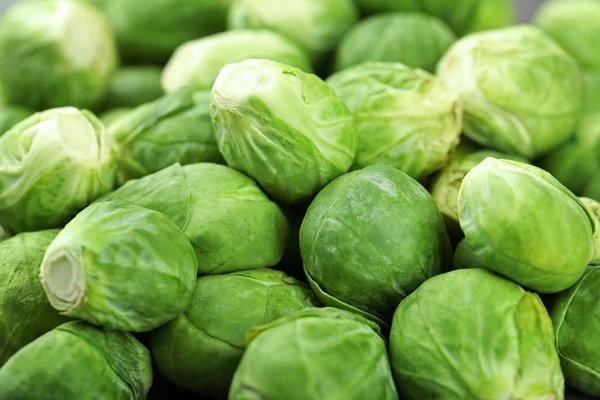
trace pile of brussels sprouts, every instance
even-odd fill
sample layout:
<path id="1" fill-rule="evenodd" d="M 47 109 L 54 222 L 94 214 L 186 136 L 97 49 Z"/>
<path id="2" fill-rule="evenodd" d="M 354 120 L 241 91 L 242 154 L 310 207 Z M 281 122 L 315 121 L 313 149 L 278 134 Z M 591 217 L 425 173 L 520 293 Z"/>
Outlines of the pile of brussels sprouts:
<path id="1" fill-rule="evenodd" d="M 543 5 L 531 24 L 515 25 L 515 4 L 506 0 L 20 0 L 0 20 L 0 400 L 228 399 L 233 400 L 390 400 L 401 399 L 562 400 L 571 391 L 600 397 L 600 0 L 552 0 Z"/>

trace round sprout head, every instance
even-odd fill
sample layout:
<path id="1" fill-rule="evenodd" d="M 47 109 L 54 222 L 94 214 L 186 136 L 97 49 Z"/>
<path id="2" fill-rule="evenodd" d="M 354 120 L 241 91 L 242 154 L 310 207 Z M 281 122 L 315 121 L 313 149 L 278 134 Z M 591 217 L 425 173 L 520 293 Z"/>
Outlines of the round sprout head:
<path id="1" fill-rule="evenodd" d="M 85 3 L 72 0 L 42 0 L 34 2 L 20 2 L 9 9 L 0 22 L 0 81 L 4 98 L 7 102 L 40 109 L 71 105 L 78 107 L 90 107 L 96 104 L 102 95 L 118 62 L 114 37 L 111 26 L 99 10 Z"/>
<path id="2" fill-rule="evenodd" d="M 539 29 L 532 26 L 518 26 L 504 29 L 468 35 L 455 43 L 441 60 L 437 68 L 437 75 L 450 91 L 457 93 L 463 99 L 465 110 L 464 132 L 466 136 L 482 145 L 511 153 L 519 154 L 529 159 L 548 152 L 562 143 L 573 133 L 580 118 L 583 88 L 581 74 L 575 60 Z"/>
<path id="3" fill-rule="evenodd" d="M 312 72 L 312 67 L 310 61 L 303 51 L 291 41 L 278 33 L 265 30 L 238 30 L 220 33 L 186 43 L 178 48 L 167 64 L 162 75 L 162 86 L 167 93 L 172 92 L 183 86 L 189 85 L 196 90 L 210 90 L 222 68 L 228 64 L 236 63 L 253 58 L 267 59 L 300 68 L 306 72 Z"/>
<path id="4" fill-rule="evenodd" d="M 0 186 L 3 190 L 0 194 L 0 220 L 7 227 L 14 231 L 35 230 L 57 227 L 65 223 L 90 202 L 113 188 L 116 163 L 112 140 L 99 120 L 89 112 L 67 107 L 35 114 L 18 124 L 0 138 Z"/>
<path id="5" fill-rule="evenodd" d="M 307 74 L 299 69 L 268 60 L 247 60 L 240 63 L 227 65 L 220 73 L 212 90 L 211 113 L 219 149 L 228 165 L 252 177 L 276 200 L 286 203 L 296 203 L 308 200 L 329 182 L 348 171 L 354 159 L 356 151 L 356 139 L 353 119 L 348 109 L 329 86 L 315 75 Z"/>
<path id="6" fill-rule="evenodd" d="M 494 159 L 490 157 L 481 162 L 465 176 L 459 194 L 459 219 L 468 244 L 477 258 L 485 267 L 504 275 L 524 286 L 542 293 L 556 293 L 569 287 L 579 279 L 594 255 L 595 249 L 594 233 L 595 229 L 593 218 L 578 198 L 547 172 L 533 166 L 515 161 Z"/>

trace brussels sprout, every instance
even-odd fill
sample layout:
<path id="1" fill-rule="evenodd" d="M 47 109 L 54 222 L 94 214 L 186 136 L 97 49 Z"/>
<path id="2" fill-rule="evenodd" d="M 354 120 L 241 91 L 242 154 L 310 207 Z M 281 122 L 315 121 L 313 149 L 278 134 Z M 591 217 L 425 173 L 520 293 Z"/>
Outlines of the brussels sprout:
<path id="1" fill-rule="evenodd" d="M 399 305 L 394 316 L 390 338 L 390 359 L 400 395 L 407 399 L 564 399 L 564 380 L 554 342 L 551 320 L 539 297 L 534 293 L 527 292 L 516 284 L 483 269 L 470 269 L 449 272 L 427 281 Z"/>
<path id="2" fill-rule="evenodd" d="M 233 0 L 145 0 L 143 4 L 136 0 L 86 0 L 101 9 L 106 15 L 115 29 L 119 49 L 123 59 L 131 63 L 161 63 L 166 62 L 176 48 L 185 42 L 225 30 L 228 10 Z"/>
<path id="3" fill-rule="evenodd" d="M 300 245 L 306 275 L 313 289 L 324 304 L 354 311 L 383 325 L 390 321 L 397 304 L 428 278 L 441 272 L 450 261 L 450 247 L 441 216 L 432 199 L 424 188 L 407 175 L 396 169 L 385 166 L 372 166 L 345 175 L 329 185 L 319 193 L 309 208 L 300 231 Z"/>
<path id="4" fill-rule="evenodd" d="M 288 0 L 284 2 L 277 0 L 235 0 L 231 8 L 228 21 L 229 29 L 268 29 L 283 34 L 299 45 L 309 56 L 314 62 L 319 63 L 328 52 L 333 50 L 346 31 L 358 21 L 359 15 L 358 11 L 352 0 Z"/>
<path id="5" fill-rule="evenodd" d="M 45 251 L 59 231 L 48 230 L 34 233 L 23 233 L 0 243 L 0 301 L 0 366 L 6 362 L 15 352 L 41 335 L 66 321 L 65 317 L 60 316 L 56 310 L 52 308 L 47 299 L 39 279 L 39 268 Z"/>
<path id="6" fill-rule="evenodd" d="M 277 205 L 264 194 L 253 180 L 238 172 L 225 166 L 206 163 L 182 166 L 177 164 L 139 180 L 130 181 L 121 188 L 103 198 L 103 200 L 117 200 L 129 202 L 157 211 L 167 216 L 181 229 L 191 242 L 198 258 L 199 270 L 200 274 L 214 274 L 272 266 L 278 263 L 284 250 L 288 229 L 288 224 L 285 217 Z"/>
<path id="7" fill-rule="evenodd" d="M 438 64 L 438 76 L 449 89 L 459 94 L 465 104 L 465 134 L 480 144 L 507 152 L 513 152 L 528 158 L 536 157 L 553 149 L 566 140 L 576 128 L 582 108 L 582 81 L 578 66 L 570 56 L 540 30 L 532 26 L 520 26 L 501 30 L 470 35 L 456 42 Z"/>
<path id="8" fill-rule="evenodd" d="M 247 59 L 256 58 L 268 59 L 297 67 L 307 72 L 312 72 L 312 67 L 309 59 L 295 44 L 279 34 L 266 30 L 240 30 L 221 33 L 185 43 L 177 49 L 166 66 L 162 76 L 162 86 L 167 93 L 172 92 L 183 86 L 190 86 L 196 90 L 210 90 L 222 68 L 228 64 L 240 62 Z"/>
<path id="9" fill-rule="evenodd" d="M 37 113 L 18 124 L 0 138 L 0 222 L 4 227 L 16 232 L 47 229 L 62 226 L 91 201 L 112 189 L 114 185 L 116 165 L 115 155 L 112 147 L 113 143 L 99 120 L 89 112 L 67 107 Z"/>
<path id="10" fill-rule="evenodd" d="M 183 314 L 156 330 L 151 338 L 152 352 L 160 371 L 171 381 L 181 387 L 199 394 L 219 398 L 226 398 L 234 374 L 245 348 L 244 342 L 246 331 L 256 326 L 267 324 L 282 317 L 305 308 L 317 306 L 312 293 L 303 283 L 278 271 L 266 269 L 258 269 L 221 275 L 207 276 L 198 278 L 191 303 Z"/>
<path id="11" fill-rule="evenodd" d="M 582 392 L 592 396 L 600 396 L 600 349 L 595 338 L 600 336 L 600 296 L 598 289 L 600 282 L 600 266 L 589 266 L 580 280 L 568 290 L 557 295 L 549 310 L 554 326 L 557 347 L 563 372 L 568 385 Z"/>
<path id="12" fill-rule="evenodd" d="M 584 188 L 600 169 L 600 157 L 597 156 L 600 151 L 600 112 L 595 114 L 585 114 L 575 135 L 566 143 L 547 155 L 540 163 L 540 166 L 549 172 L 570 190 L 577 194 L 581 194 Z"/>
<path id="13" fill-rule="evenodd" d="M 579 0 L 561 1 L 554 0 L 547 2 L 539 8 L 534 18 L 536 24 L 550 36 L 559 43 L 561 47 L 573 56 L 582 67 L 596 69 L 600 69 L 600 34 L 600 2 L 596 0 Z"/>
<path id="14" fill-rule="evenodd" d="M 15 106 L 0 106 L 0 136 L 9 130 L 15 125 L 33 114 L 33 111 L 23 107 Z"/>
<path id="15" fill-rule="evenodd" d="M 131 108 L 117 108 L 106 111 L 98 116 L 101 121 L 102 121 L 105 126 L 109 127 L 112 123 L 116 121 L 134 109 Z"/>
<path id="16" fill-rule="evenodd" d="M 188 86 L 153 102 L 142 105 L 111 124 L 108 132 L 116 140 L 119 150 L 118 182 L 122 184 L 128 180 L 142 177 L 163 169 L 175 163 L 188 164 L 200 162 L 223 162 L 217 146 L 210 116 L 210 92 L 193 92 Z"/>
<path id="17" fill-rule="evenodd" d="M 132 108 L 157 99 L 163 95 L 163 91 L 161 85 L 161 79 L 162 69 L 157 66 L 145 65 L 147 66 L 141 66 L 123 67 L 117 70 L 106 90 L 102 104 L 102 109 L 125 108 Z"/>
<path id="18" fill-rule="evenodd" d="M 390 370 L 385 344 L 376 325 L 356 314 L 332 308 L 315 308 L 304 310 L 278 320 L 268 325 L 255 328 L 247 334 L 248 347 L 236 372 L 229 395 L 229 400 L 260 398 L 274 400 L 308 400 L 337 399 L 354 400 L 365 399 L 394 400 L 398 398 Z"/>
<path id="19" fill-rule="evenodd" d="M 219 75 L 212 90 L 211 113 L 219 148 L 228 165 L 254 178 L 275 199 L 285 203 L 296 203 L 308 200 L 329 182 L 348 171 L 356 153 L 356 137 L 353 119 L 348 109 L 329 86 L 315 75 L 307 74 L 296 68 L 266 60 L 247 60 L 240 63 L 227 65 Z"/>
<path id="20" fill-rule="evenodd" d="M 0 398 L 15 400 L 46 400 L 53 399 L 70 400 L 93 399 L 99 400 L 120 399 L 143 400 L 151 385 L 152 379 L 151 359 L 148 350 L 129 333 L 105 330 L 91 326 L 81 321 L 77 321 L 64 324 L 40 337 L 17 353 L 0 371 Z"/>
<path id="21" fill-rule="evenodd" d="M 430 192 L 441 213 L 450 237 L 452 240 L 463 235 L 459 224 L 458 201 L 458 194 L 464 178 L 469 171 L 483 161 L 486 157 L 492 157 L 502 159 L 509 159 L 526 163 L 528 161 L 519 156 L 511 155 L 488 150 L 478 150 L 470 152 L 464 152 L 454 153 L 449 162 L 440 171 L 434 180 L 431 186 Z"/>
<path id="22" fill-rule="evenodd" d="M 554 293 L 568 288 L 580 278 L 595 252 L 594 237 L 595 228 L 593 218 L 578 198 L 548 173 L 536 167 L 514 161 L 487 158 L 465 176 L 459 194 L 459 219 L 468 244 L 479 261 L 488 268 L 500 273 L 520 284 L 542 293 Z"/>
<path id="23" fill-rule="evenodd" d="M 113 32 L 106 18 L 95 8 L 75 0 L 41 0 L 18 2 L 7 11 L 0 21 L 0 83 L 3 100 L 11 104 L 16 104 L 39 110 L 62 106 L 91 107 L 100 99 L 118 62 Z"/>
<path id="24" fill-rule="evenodd" d="M 149 331 L 174 318 L 186 308 L 191 298 L 198 267 L 192 246 L 176 225 L 160 213 L 131 204 L 112 201 L 93 204 L 76 216 L 58 235 L 46 251 L 41 266 L 42 284 L 52 306 L 65 315 L 81 319 L 107 328 L 138 332 Z"/>
<path id="25" fill-rule="evenodd" d="M 341 71 L 326 80 L 353 113 L 358 137 L 358 149 L 354 164 L 355 169 L 374 164 L 384 164 L 396 167 L 416 179 L 420 179 L 440 168 L 458 143 L 462 127 L 462 104 L 456 95 L 450 93 L 433 75 L 421 70 L 414 70 L 400 63 L 369 62 Z"/>
<path id="26" fill-rule="evenodd" d="M 517 16 L 513 0 L 462 0 L 458 1 L 453 0 L 357 0 L 358 5 L 366 13 L 397 11 L 422 11 L 440 18 L 446 22 L 460 35 L 472 32 L 491 29 L 503 28 L 512 24 Z"/>
<path id="27" fill-rule="evenodd" d="M 582 73 L 584 89 L 584 111 L 593 113 L 600 112 L 600 70 L 583 70 Z"/>
<path id="28" fill-rule="evenodd" d="M 348 67 L 370 61 L 399 62 L 411 67 L 424 69 L 432 73 L 437 63 L 456 39 L 455 35 L 449 27 L 439 19 L 420 13 L 390 13 L 369 17 L 356 25 L 344 36 L 337 50 L 335 60 L 335 70 L 338 71 Z"/>
<path id="29" fill-rule="evenodd" d="M 453 261 L 453 265 L 454 269 L 486 268 L 480 262 L 475 255 L 465 239 L 463 239 L 457 244 L 454 254 Z"/>

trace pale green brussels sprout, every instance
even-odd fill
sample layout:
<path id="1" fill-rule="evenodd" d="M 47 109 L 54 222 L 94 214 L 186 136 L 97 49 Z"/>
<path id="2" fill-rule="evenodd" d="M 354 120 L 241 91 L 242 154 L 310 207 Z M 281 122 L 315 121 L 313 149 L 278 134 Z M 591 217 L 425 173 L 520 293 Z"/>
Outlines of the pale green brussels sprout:
<path id="1" fill-rule="evenodd" d="M 357 0 L 358 5 L 365 13 L 400 11 L 419 11 L 427 13 L 442 19 L 452 27 L 457 34 L 462 35 L 471 32 L 501 28 L 511 25 L 515 21 L 516 15 L 515 3 L 511 0 L 412 0 Z"/>
<path id="2" fill-rule="evenodd" d="M 40 0 L 18 2 L 7 11 L 0 21 L 0 90 L 4 101 L 38 110 L 64 106 L 73 106 L 83 108 L 90 107 L 97 103 L 118 63 L 115 41 L 111 26 L 104 16 L 95 8 L 76 0 Z"/>
<path id="3" fill-rule="evenodd" d="M 573 56 L 582 67 L 600 70 L 600 28 L 600 2 L 596 0 L 553 0 L 545 3 L 538 10 L 534 18 L 535 23 L 551 37 L 558 42 L 561 47 Z"/>
<path id="4" fill-rule="evenodd" d="M 328 52 L 332 51 L 348 29 L 358 21 L 359 14 L 353 0 L 287 0 L 283 2 L 279 0 L 234 0 L 229 14 L 228 23 L 230 29 L 267 29 L 283 34 L 301 47 L 315 63 L 320 63 Z"/>
<path id="5" fill-rule="evenodd" d="M 594 235 L 595 241 L 595 255 L 590 264 L 599 265 L 600 263 L 600 202 L 589 198 L 583 197 L 579 197 L 580 200 L 588 210 L 591 216 L 593 216 L 593 220 L 595 227 L 595 231 Z"/>
<path id="6" fill-rule="evenodd" d="M 600 169 L 600 158 L 598 155 L 600 152 L 600 112 L 592 114 L 590 113 L 584 115 L 574 136 L 568 141 L 550 153 L 540 161 L 540 166 L 549 172 L 570 190 L 577 194 L 581 194 L 585 187 Z"/>
<path id="7" fill-rule="evenodd" d="M 98 117 L 106 127 L 109 127 L 112 123 L 116 121 L 134 109 L 125 107 L 123 108 L 119 108 L 111 109 L 102 113 Z"/>
<path id="8" fill-rule="evenodd" d="M 31 110 L 23 107 L 17 106 L 0 106 L 0 136 L 7 132 L 9 130 L 15 125 L 33 114 Z"/>
<path id="9" fill-rule="evenodd" d="M 454 153 L 447 164 L 441 169 L 433 181 L 430 192 L 444 219 L 445 224 L 451 239 L 455 239 L 462 236 L 459 222 L 458 203 L 458 194 L 464 178 L 469 171 L 483 161 L 486 157 L 492 157 L 502 159 L 509 159 L 526 163 L 528 161 L 519 156 L 501 153 L 489 150 L 473 150 L 475 151 L 459 152 Z"/>
<path id="10" fill-rule="evenodd" d="M 347 32 L 341 41 L 335 56 L 335 70 L 337 71 L 369 61 L 399 62 L 414 68 L 420 68 L 432 72 L 440 59 L 456 39 L 456 37 L 450 28 L 442 21 L 434 17 L 420 13 L 388 13 L 369 17 L 360 22 Z"/>
<path id="11" fill-rule="evenodd" d="M 68 107 L 37 113 L 18 124 L 0 138 L 0 224 L 14 232 L 37 230 L 60 227 L 93 200 L 111 190 L 114 186 L 116 166 L 116 156 L 113 149 L 113 142 L 100 121 L 90 112 Z"/>
<path id="12" fill-rule="evenodd" d="M 600 112 L 600 70 L 582 70 L 583 83 L 584 87 L 584 111 L 593 113 Z"/>
<path id="13" fill-rule="evenodd" d="M 104 95 L 101 108 L 105 110 L 119 108 L 132 108 L 155 100 L 159 98 L 164 94 L 161 85 L 161 80 L 162 68 L 151 65 L 143 66 L 129 66 L 118 69 L 109 83 Z"/>
<path id="14" fill-rule="evenodd" d="M 247 60 L 240 63 L 227 65 L 219 75 L 212 90 L 211 113 L 219 149 L 228 165 L 252 177 L 276 200 L 286 203 L 296 203 L 308 200 L 329 182 L 347 172 L 352 165 L 356 152 L 356 135 L 353 118 L 348 109 L 335 93 L 332 88 L 315 75 L 304 73 L 300 69 L 267 60 Z"/>
<path id="15" fill-rule="evenodd" d="M 185 43 L 177 49 L 167 64 L 162 75 L 162 86 L 167 93 L 172 92 L 183 86 L 190 86 L 196 90 L 210 90 L 222 68 L 228 64 L 236 63 L 253 58 L 268 59 L 299 68 L 307 72 L 312 72 L 311 62 L 303 51 L 298 46 L 282 35 L 268 30 L 237 30 L 220 33 Z"/>
<path id="16" fill-rule="evenodd" d="M 248 330 L 256 326 L 267 324 L 285 316 L 308 307 L 318 306 L 310 289 L 299 281 L 286 275 L 280 271 L 265 269 L 256 269 L 247 271 L 200 277 L 197 281 L 191 303 L 183 314 L 156 330 L 151 337 L 151 349 L 158 368 L 165 377 L 178 386 L 199 394 L 219 398 L 226 398 L 233 376 L 245 349 L 245 335 Z"/>
<path id="17" fill-rule="evenodd" d="M 580 118 L 582 109 L 582 81 L 580 72 L 575 60 L 539 29 L 532 26 L 518 26 L 501 30 L 472 34 L 457 41 L 440 61 L 437 70 L 438 77 L 452 91 L 457 93 L 464 100 L 465 114 L 464 132 L 468 137 L 485 146 L 531 158 L 544 154 L 561 144 L 573 133 Z"/>
<path id="18" fill-rule="evenodd" d="M 399 392 L 403 399 L 411 400 L 432 399 L 458 400 L 469 399 L 549 399 L 562 400 L 564 396 L 564 381 L 557 352 L 555 348 L 552 322 L 538 295 L 524 290 L 519 285 L 483 269 L 456 270 L 436 277 L 427 281 L 401 303 L 395 313 L 390 336 L 390 359 Z"/>
<path id="19" fill-rule="evenodd" d="M 356 314 L 333 308 L 313 308 L 303 310 L 264 326 L 253 328 L 247 335 L 248 347 L 236 372 L 229 394 L 229 400 L 255 399 L 286 400 L 310 400 L 333 399 L 358 400 L 366 399 L 393 400 L 398 399 L 391 372 L 384 340 L 377 325 Z"/>
<path id="20" fill-rule="evenodd" d="M 8 230 L 1 226 L 0 227 L 0 242 L 1 242 L 11 237 L 11 236 L 10 232 L 6 231 Z"/>
<path id="21" fill-rule="evenodd" d="M 556 346 L 559 354 L 563 372 L 568 385 L 586 394 L 600 397 L 600 348 L 596 339 L 600 336 L 600 296 L 598 289 L 600 282 L 600 266 L 589 266 L 579 281 L 569 289 L 557 295 L 549 309 L 554 325 Z"/>
<path id="22" fill-rule="evenodd" d="M 93 4 L 103 11 L 113 26 L 115 30 L 118 45 L 121 56 L 125 61 L 132 63 L 161 63 L 166 62 L 176 48 L 185 42 L 225 30 L 228 10 L 233 0 L 145 0 L 142 5 L 139 0 L 84 0 Z"/>
<path id="23" fill-rule="evenodd" d="M 314 291 L 324 304 L 353 311 L 374 320 L 384 326 L 390 322 L 396 305 L 427 279 L 439 273 L 450 264 L 451 252 L 443 221 L 435 204 L 425 189 L 417 182 L 399 170 L 386 166 L 372 166 L 345 175 L 333 182 L 320 192 L 310 206 L 302 225 L 300 233 L 300 247 L 306 275 Z"/>
<path id="24" fill-rule="evenodd" d="M 123 202 L 108 201 L 93 204 L 80 213 L 58 234 L 45 253 L 40 272 L 43 287 L 52 306 L 64 315 L 80 319 L 106 328 L 138 332 L 149 331 L 173 319 L 185 309 L 190 301 L 198 270 L 197 261 L 192 246 L 177 226 L 161 213 Z"/>
<path id="25" fill-rule="evenodd" d="M 0 309 L 0 366 L 6 362 L 14 353 L 43 334 L 66 321 L 49 303 L 39 279 L 39 267 L 46 250 L 59 231 L 47 230 L 38 232 L 22 233 L 0 243 Z"/>
<path id="26" fill-rule="evenodd" d="M 287 238 L 288 224 L 280 208 L 266 196 L 252 179 L 226 166 L 205 163 L 183 166 L 177 164 L 141 179 L 132 181 L 102 199 L 126 201 L 164 214 L 182 230 L 192 244 L 196 253 L 200 274 L 214 274 L 273 266 L 277 264 L 282 256 Z"/>
<path id="27" fill-rule="evenodd" d="M 125 332 L 104 330 L 80 321 L 66 323 L 45 334 L 19 351 L 0 371 L 0 398 L 15 400 L 80 400 L 84 399 L 107 400 L 121 399 L 144 400 L 152 382 L 152 370 L 150 352 L 130 334 Z"/>
<path id="28" fill-rule="evenodd" d="M 216 144 L 212 122 L 210 116 L 210 92 L 194 92 L 189 87 L 184 87 L 153 102 L 140 106 L 112 122 L 108 131 L 117 143 L 118 149 L 118 182 L 122 184 L 131 179 L 139 178 L 161 170 L 175 163 L 188 164 L 203 162 L 215 162 L 219 163 L 223 161 Z"/>
<path id="29" fill-rule="evenodd" d="M 459 220 L 468 244 L 479 261 L 488 268 L 540 293 L 553 293 L 561 291 L 573 285 L 581 276 L 594 255 L 595 249 L 594 237 L 595 229 L 593 218 L 581 201 L 550 174 L 536 167 L 515 161 L 486 158 L 465 176 L 459 194 Z"/>
<path id="30" fill-rule="evenodd" d="M 415 179 L 421 179 L 444 165 L 453 149 L 457 146 L 462 128 L 462 103 L 457 96 L 447 91 L 443 84 L 432 75 L 422 70 L 411 68 L 399 63 L 368 62 L 360 65 L 348 68 L 331 76 L 327 82 L 353 113 L 358 139 L 358 149 L 353 168 L 359 169 L 372 164 L 386 164 L 399 169 Z"/>

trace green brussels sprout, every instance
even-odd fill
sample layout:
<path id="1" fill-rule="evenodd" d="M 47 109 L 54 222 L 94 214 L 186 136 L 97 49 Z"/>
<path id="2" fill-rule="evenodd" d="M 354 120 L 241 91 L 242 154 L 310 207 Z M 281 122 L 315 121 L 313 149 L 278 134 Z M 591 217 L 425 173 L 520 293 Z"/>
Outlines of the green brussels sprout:
<path id="1" fill-rule="evenodd" d="M 438 64 L 438 76 L 449 89 L 460 95 L 464 102 L 465 110 L 465 120 L 464 131 L 467 136 L 480 144 L 506 152 L 519 154 L 527 158 L 533 158 L 549 151 L 566 141 L 574 131 L 579 120 L 582 108 L 582 83 L 580 71 L 575 61 L 551 39 L 535 26 L 519 26 L 502 30 L 473 34 L 461 39 L 454 44 Z"/>
<path id="2" fill-rule="evenodd" d="M 175 52 L 164 69 L 162 77 L 162 86 L 167 93 L 172 92 L 183 86 L 190 86 L 196 90 L 210 90 L 222 68 L 226 65 L 254 58 L 268 59 L 299 68 L 307 72 L 312 72 L 312 67 L 310 61 L 301 49 L 282 35 L 268 30 L 238 30 L 225 32 L 188 42 L 180 46 Z"/>
<path id="3" fill-rule="evenodd" d="M 594 113 L 600 112 L 600 70 L 582 70 L 583 83 L 584 91 L 584 111 Z"/>
<path id="4" fill-rule="evenodd" d="M 225 30 L 226 26 L 229 7 L 233 0 L 145 0 L 142 5 L 138 0 L 86 0 L 96 6 L 103 11 L 114 27 L 121 58 L 130 63 L 156 63 L 161 64 L 167 61 L 177 47 L 185 42 Z"/>
<path id="5" fill-rule="evenodd" d="M 441 272 L 451 261 L 449 241 L 439 212 L 427 191 L 417 182 L 399 170 L 386 166 L 372 166 L 345 175 L 329 185 L 319 193 L 309 208 L 300 230 L 300 247 L 306 275 L 313 289 L 324 304 L 353 311 L 374 320 L 384 326 L 390 321 L 397 304 L 427 279 Z"/>
<path id="6" fill-rule="evenodd" d="M 10 238 L 11 236 L 10 232 L 7 231 L 4 227 L 0 226 L 0 242 L 4 241 Z"/>
<path id="7" fill-rule="evenodd" d="M 177 164 L 139 180 L 131 181 L 116 191 L 106 196 L 101 200 L 116 200 L 129 202 L 164 214 L 182 230 L 192 244 L 196 253 L 200 274 L 214 274 L 274 266 L 282 258 L 289 226 L 280 208 L 266 196 L 252 179 L 226 166 L 205 163 L 183 166 Z"/>
<path id="8" fill-rule="evenodd" d="M 538 295 L 527 291 L 514 283 L 483 269 L 468 269 L 449 272 L 428 280 L 398 306 L 391 329 L 389 350 L 392 368 L 400 395 L 405 399 L 461 399 L 551 399 L 562 400 L 564 396 L 564 380 L 554 342 L 552 322 Z"/>
<path id="9" fill-rule="evenodd" d="M 511 0 L 459 0 L 461 1 L 451 0 L 357 0 L 358 5 L 365 13 L 399 11 L 421 11 L 437 17 L 443 20 L 451 26 L 457 34 L 462 35 L 472 32 L 484 30 L 503 28 L 513 24 L 516 18 L 515 3 Z"/>
<path id="10" fill-rule="evenodd" d="M 329 51 L 333 50 L 348 29 L 358 21 L 359 14 L 353 0 L 288 0 L 284 2 L 277 0 L 234 0 L 229 14 L 228 23 L 230 29 L 268 29 L 282 34 L 292 40 L 302 48 L 315 63 L 319 63 Z"/>
<path id="11" fill-rule="evenodd" d="M 19 351 L 0 371 L 0 398 L 15 400 L 47 400 L 51 399 L 70 400 L 93 399 L 97 400 L 122 399 L 141 400 L 145 399 L 152 382 L 151 358 L 148 350 L 129 333 L 116 331 L 107 331 L 87 324 L 81 321 L 66 323 L 45 334 Z"/>
<path id="12" fill-rule="evenodd" d="M 577 194 L 581 194 L 585 187 L 600 169 L 600 157 L 597 156 L 600 151 L 600 112 L 593 114 L 585 114 L 575 135 L 567 142 L 550 153 L 540 161 L 540 166 L 549 172 L 570 190 Z"/>
<path id="13" fill-rule="evenodd" d="M 337 71 L 369 61 L 399 62 L 414 68 L 419 68 L 432 72 L 440 59 L 456 39 L 456 37 L 450 28 L 442 21 L 434 17 L 420 13 L 389 13 L 369 17 L 360 22 L 347 32 L 341 41 L 335 56 L 335 70 Z"/>
<path id="14" fill-rule="evenodd" d="M 53 230 L 24 233 L 15 236 L 0 243 L 0 301 L 0 367 L 17 351 L 43 334 L 66 321 L 50 304 L 47 299 L 39 279 L 39 269 L 44 253 L 58 232 Z"/>
<path id="15" fill-rule="evenodd" d="M 73 106 L 83 108 L 91 107 L 99 101 L 118 62 L 114 36 L 110 25 L 104 16 L 96 9 L 77 0 L 40 0 L 18 2 L 7 11 L 0 21 L 0 85 L 3 98 L 7 103 L 21 105 L 37 110 L 66 106 Z"/>
<path id="16" fill-rule="evenodd" d="M 0 136 L 4 134 L 18 123 L 32 115 L 33 111 L 23 107 L 17 106 L 0 106 Z"/>
<path id="17" fill-rule="evenodd" d="M 256 326 L 267 324 L 292 313 L 308 307 L 317 307 L 312 292 L 299 281 L 286 275 L 282 272 L 268 269 L 255 269 L 255 270 L 200 277 L 197 281 L 191 303 L 183 314 L 156 330 L 151 337 L 152 354 L 161 373 L 178 386 L 199 394 L 219 398 L 226 398 L 234 374 L 245 348 L 245 335 L 248 330 Z"/>
<path id="18" fill-rule="evenodd" d="M 275 400 L 310 400 L 333 399 L 356 400 L 363 399 L 396 400 L 398 397 L 391 373 L 385 344 L 377 325 L 355 314 L 333 308 L 314 308 L 303 310 L 264 326 L 255 328 L 247 334 L 248 347 L 235 374 L 229 394 L 229 400 L 238 400 L 256 398 Z"/>
<path id="19" fill-rule="evenodd" d="M 515 161 L 487 158 L 465 176 L 459 192 L 459 220 L 468 244 L 479 261 L 488 268 L 504 275 L 518 283 L 541 293 L 555 293 L 568 288 L 580 278 L 595 252 L 594 234 L 595 228 L 593 218 L 578 198 L 547 172 L 536 167 Z"/>
<path id="20" fill-rule="evenodd" d="M 175 163 L 188 164 L 203 162 L 215 162 L 219 163 L 223 161 L 216 144 L 212 122 L 210 116 L 210 92 L 193 92 L 188 86 L 153 102 L 142 105 L 112 123 L 107 131 L 115 140 L 119 149 L 118 182 L 122 184 L 131 179 L 139 178 L 161 170 Z"/>
<path id="21" fill-rule="evenodd" d="M 600 282 L 600 266 L 589 266 L 578 282 L 569 289 L 556 296 L 549 310 L 554 326 L 556 345 L 559 354 L 563 372 L 568 385 L 586 394 L 593 396 L 600 396 L 600 350 L 596 339 L 600 336 L 600 296 L 598 289 Z"/>
<path id="22" fill-rule="evenodd" d="M 600 69 L 600 34 L 600 2 L 596 0 L 579 0 L 561 1 L 553 0 L 545 3 L 538 10 L 534 18 L 535 23 L 559 44 L 565 50 L 573 56 L 582 67 L 596 69 Z"/>
<path id="23" fill-rule="evenodd" d="M 130 108 L 124 107 L 126 108 L 119 108 L 111 109 L 99 115 L 99 118 L 106 127 L 109 127 L 112 123 L 116 121 L 134 109 Z"/>
<path id="24" fill-rule="evenodd" d="M 112 141 L 101 122 L 90 112 L 68 107 L 37 113 L 18 124 L 0 138 L 0 224 L 14 232 L 38 230 L 62 226 L 90 202 L 113 188 L 115 179 L 116 159 Z"/>
<path id="25" fill-rule="evenodd" d="M 157 66 L 148 65 L 144 66 L 135 66 L 123 67 L 117 70 L 108 85 L 100 108 L 105 110 L 117 108 L 132 108 L 155 100 L 159 98 L 164 94 L 161 85 L 161 79 L 162 69 Z"/>
<path id="26" fill-rule="evenodd" d="M 421 179 L 443 166 L 453 149 L 457 146 L 462 128 L 462 103 L 458 97 L 450 92 L 432 75 L 424 71 L 411 68 L 399 63 L 369 62 L 340 71 L 329 78 L 327 82 L 353 113 L 358 139 L 358 149 L 354 164 L 356 169 L 375 164 L 386 164 L 399 169 L 415 179 Z"/>
<path id="27" fill-rule="evenodd" d="M 58 235 L 46 251 L 41 266 L 42 285 L 52 306 L 65 315 L 109 328 L 138 332 L 149 331 L 173 319 L 186 308 L 191 298 L 198 269 L 198 265 L 192 246 L 177 226 L 165 216 L 157 212 L 124 202 L 107 201 L 93 204 L 77 215 Z"/>
<path id="28" fill-rule="evenodd" d="M 488 157 L 492 157 L 502 159 L 509 159 L 526 163 L 528 161 L 519 156 L 501 153 L 489 150 L 475 150 L 470 152 L 462 152 L 454 153 L 447 164 L 442 168 L 435 178 L 431 186 L 430 192 L 441 213 L 450 237 L 452 240 L 463 235 L 459 224 L 458 199 L 458 194 L 464 178 L 468 172 Z"/>
<path id="29" fill-rule="evenodd" d="M 218 146 L 228 165 L 252 177 L 276 200 L 286 203 L 296 203 L 308 200 L 329 182 L 348 171 L 352 164 L 356 153 L 356 137 L 353 119 L 349 111 L 330 86 L 314 75 L 304 73 L 299 69 L 268 60 L 248 60 L 226 66 L 219 75 L 212 90 L 211 110 Z"/>
<path id="30" fill-rule="evenodd" d="M 579 197 L 580 200 L 588 210 L 591 216 L 593 216 L 593 220 L 595 228 L 594 239 L 595 237 L 595 253 L 594 257 L 590 263 L 596 265 L 600 265 L 600 202 L 589 198 L 583 197 Z"/>

